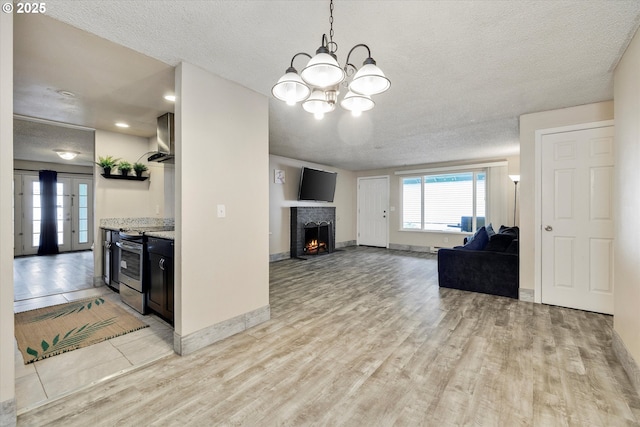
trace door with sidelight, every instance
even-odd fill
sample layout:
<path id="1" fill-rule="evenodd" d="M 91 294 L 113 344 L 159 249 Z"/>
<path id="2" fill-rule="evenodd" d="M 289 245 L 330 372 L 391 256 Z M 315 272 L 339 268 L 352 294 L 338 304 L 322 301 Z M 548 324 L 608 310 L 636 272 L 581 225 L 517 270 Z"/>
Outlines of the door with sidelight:
<path id="1" fill-rule="evenodd" d="M 58 238 L 59 252 L 85 250 L 91 249 L 93 242 L 93 182 L 91 178 L 81 178 L 59 177 L 57 181 L 56 215 Z M 16 237 L 14 243 L 14 255 L 32 255 L 37 253 L 40 239 L 40 228 L 42 213 L 40 198 L 40 184 L 38 175 L 15 175 L 14 180 L 14 187 L 20 191 L 15 191 L 14 200 L 14 232 Z"/>

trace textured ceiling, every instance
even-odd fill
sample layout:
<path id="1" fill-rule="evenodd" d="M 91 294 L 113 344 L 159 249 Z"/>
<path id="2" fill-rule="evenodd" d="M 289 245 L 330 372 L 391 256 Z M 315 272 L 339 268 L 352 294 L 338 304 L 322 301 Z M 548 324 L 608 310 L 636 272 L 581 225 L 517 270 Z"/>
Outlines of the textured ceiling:
<path id="1" fill-rule="evenodd" d="M 14 18 L 14 113 L 19 117 L 27 117 L 27 122 L 15 121 L 14 144 L 14 158 L 79 165 L 91 165 L 94 158 L 93 133 L 66 126 L 56 129 L 56 124 L 66 124 L 148 137 L 156 134 L 156 117 L 174 109 L 174 105 L 163 98 L 165 94 L 174 92 L 174 67 L 46 16 L 36 15 L 16 14 Z M 61 148 L 80 151 L 81 155 L 70 161 L 61 160 L 52 150 Z M 126 122 L 131 126 L 125 130 L 115 127 L 117 120 Z"/>
<path id="2" fill-rule="evenodd" d="M 519 154 L 518 118 L 521 114 L 613 99 L 612 72 L 640 22 L 640 1 L 628 1 L 335 1 L 334 26 L 339 62 L 343 63 L 350 48 L 359 42 L 368 44 L 376 61 L 392 82 L 391 90 L 374 98 L 377 108 L 357 119 L 338 109 L 319 122 L 299 107 L 289 107 L 272 98 L 269 90 L 286 69 L 293 55 L 301 50 L 312 54 L 329 28 L 328 1 L 47 1 L 47 15 L 174 66 L 184 60 L 270 97 L 270 153 L 355 170 L 464 159 L 504 157 Z M 353 63 L 364 61 L 364 51 L 355 51 Z M 85 79 L 93 77 L 84 73 L 77 78 Z"/>
<path id="3" fill-rule="evenodd" d="M 21 160 L 49 162 L 87 166 L 92 166 L 94 159 L 94 130 L 85 129 L 29 120 L 14 119 L 14 159 Z M 54 149 L 74 151 L 80 153 L 72 160 L 68 161 L 60 159 Z"/>

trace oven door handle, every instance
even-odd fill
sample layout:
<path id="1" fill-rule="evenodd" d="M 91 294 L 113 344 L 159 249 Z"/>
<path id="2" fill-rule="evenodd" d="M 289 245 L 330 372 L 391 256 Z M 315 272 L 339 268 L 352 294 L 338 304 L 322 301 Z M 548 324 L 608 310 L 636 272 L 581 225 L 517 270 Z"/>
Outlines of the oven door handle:
<path id="1" fill-rule="evenodd" d="M 124 250 L 132 252 L 139 254 L 142 254 L 142 249 L 141 245 L 127 244 L 129 243 L 123 242 L 116 242 L 116 246 Z"/>

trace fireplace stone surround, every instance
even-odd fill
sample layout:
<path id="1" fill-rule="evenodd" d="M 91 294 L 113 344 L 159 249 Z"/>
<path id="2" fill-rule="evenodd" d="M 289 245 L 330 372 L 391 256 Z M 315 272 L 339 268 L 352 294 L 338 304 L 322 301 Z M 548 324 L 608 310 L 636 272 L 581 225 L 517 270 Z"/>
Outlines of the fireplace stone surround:
<path id="1" fill-rule="evenodd" d="M 335 244 L 335 222 L 336 216 L 335 211 L 335 207 L 323 206 L 316 207 L 312 206 L 306 207 L 290 207 L 290 258 L 299 258 L 307 255 L 304 250 L 305 244 L 305 225 L 312 223 L 320 223 L 324 222 L 330 224 L 330 229 L 329 244 L 328 252 L 332 252 Z"/>

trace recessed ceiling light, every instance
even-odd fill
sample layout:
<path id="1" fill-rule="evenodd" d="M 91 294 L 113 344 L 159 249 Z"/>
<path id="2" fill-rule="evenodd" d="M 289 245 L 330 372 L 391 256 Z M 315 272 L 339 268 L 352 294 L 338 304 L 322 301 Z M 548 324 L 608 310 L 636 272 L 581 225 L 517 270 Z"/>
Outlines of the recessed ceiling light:
<path id="1" fill-rule="evenodd" d="M 58 149 L 52 150 L 57 153 L 59 157 L 65 160 L 71 160 L 75 158 L 80 153 L 76 151 Z"/>
<path id="2" fill-rule="evenodd" d="M 169 94 L 164 96 L 164 99 L 171 102 L 175 102 L 177 96 Z"/>
<path id="3" fill-rule="evenodd" d="M 65 90 L 58 90 L 57 93 L 66 97 L 70 97 L 71 98 L 76 97 L 75 93 Z"/>
<path id="4" fill-rule="evenodd" d="M 122 128 L 127 128 L 131 127 L 126 123 L 122 122 L 119 122 L 115 123 L 116 126 Z"/>

